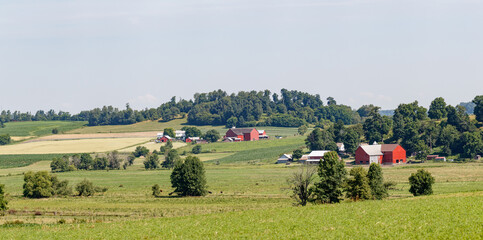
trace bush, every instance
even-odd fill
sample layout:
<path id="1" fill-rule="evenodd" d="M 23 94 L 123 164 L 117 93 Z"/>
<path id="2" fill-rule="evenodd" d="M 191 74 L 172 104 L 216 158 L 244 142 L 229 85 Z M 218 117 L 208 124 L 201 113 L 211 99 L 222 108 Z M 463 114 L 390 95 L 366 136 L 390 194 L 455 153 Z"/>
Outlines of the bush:
<path id="1" fill-rule="evenodd" d="M 194 154 L 198 154 L 202 152 L 202 147 L 201 145 L 197 145 L 193 147 L 192 152 Z"/>
<path id="2" fill-rule="evenodd" d="M 3 212 L 7 210 L 8 209 L 7 204 L 8 206 L 8 202 L 5 198 L 5 193 L 4 188 L 5 190 L 5 185 L 1 184 L 0 185 L 0 212 Z"/>
<path id="3" fill-rule="evenodd" d="M 346 196 L 354 201 L 362 200 L 366 200 L 371 198 L 371 190 L 369 184 L 369 179 L 368 179 L 366 170 L 362 167 L 355 167 L 350 170 L 350 177 L 347 181 L 346 186 Z"/>
<path id="4" fill-rule="evenodd" d="M 159 185 L 157 184 L 156 184 L 152 186 L 152 191 L 153 193 L 151 194 L 155 197 L 160 197 L 161 195 L 162 190 L 161 190 Z"/>
<path id="5" fill-rule="evenodd" d="M 68 185 L 68 180 L 59 181 L 55 175 L 51 175 L 46 171 L 35 172 L 30 171 L 24 174 L 23 196 L 30 198 L 47 198 L 55 195 L 60 196 L 64 196 L 72 194 L 72 189 Z"/>
<path id="6" fill-rule="evenodd" d="M 57 128 L 53 128 L 55 129 L 52 129 L 52 134 L 58 134 L 59 132 Z"/>
<path id="7" fill-rule="evenodd" d="M 188 156 L 185 161 L 177 160 L 174 167 L 173 171 L 170 177 L 172 186 L 176 190 L 174 192 L 181 196 L 203 196 L 207 194 L 205 172 L 203 164 L 197 157 L 192 156 Z"/>
<path id="8" fill-rule="evenodd" d="M 92 182 L 91 182 L 86 179 L 85 179 L 78 184 L 76 186 L 77 195 L 80 196 L 92 196 L 97 192 L 106 192 L 108 189 L 109 188 L 94 186 Z"/>
<path id="9" fill-rule="evenodd" d="M 416 173 L 412 173 L 410 177 L 409 178 L 410 187 L 409 191 L 415 196 L 424 195 L 429 195 L 433 193 L 432 188 L 432 183 L 433 185 L 435 181 L 434 179 L 429 172 L 423 169 L 419 169 Z"/>
<path id="10" fill-rule="evenodd" d="M 127 161 L 129 166 L 133 165 L 134 161 L 136 157 L 132 154 L 131 154 L 127 157 Z"/>
<path id="11" fill-rule="evenodd" d="M 315 175 L 317 169 L 315 167 L 311 167 L 306 165 L 302 165 L 300 169 L 292 174 L 287 180 L 293 193 L 292 196 L 297 202 L 300 206 L 305 206 L 309 200 L 312 192 L 310 190 L 311 185 L 314 179 Z"/>
<path id="12" fill-rule="evenodd" d="M 146 159 L 144 162 L 145 169 L 155 169 L 159 168 L 159 156 L 155 154 L 150 154 Z"/>
<path id="13" fill-rule="evenodd" d="M 96 157 L 94 161 L 93 168 L 95 170 L 105 170 L 107 168 L 108 164 L 108 159 L 105 157 Z"/>
<path id="14" fill-rule="evenodd" d="M 0 145 L 6 145 L 10 143 L 11 142 L 11 138 L 9 134 L 3 134 L 5 135 L 0 135 Z"/>
<path id="15" fill-rule="evenodd" d="M 208 130 L 204 135 L 204 139 L 205 139 L 210 142 L 214 142 L 218 141 L 219 138 L 220 140 L 220 136 L 219 132 L 213 129 L 212 130 Z"/>
<path id="16" fill-rule="evenodd" d="M 46 171 L 35 172 L 30 171 L 24 174 L 24 178 L 23 193 L 24 197 L 33 198 L 46 198 L 50 197 L 54 195 L 54 190 L 52 186 L 52 182 L 51 175 Z"/>
<path id="17" fill-rule="evenodd" d="M 137 146 L 135 150 L 132 154 L 136 157 L 144 156 L 145 157 L 149 154 L 149 150 L 146 147 L 142 146 Z"/>

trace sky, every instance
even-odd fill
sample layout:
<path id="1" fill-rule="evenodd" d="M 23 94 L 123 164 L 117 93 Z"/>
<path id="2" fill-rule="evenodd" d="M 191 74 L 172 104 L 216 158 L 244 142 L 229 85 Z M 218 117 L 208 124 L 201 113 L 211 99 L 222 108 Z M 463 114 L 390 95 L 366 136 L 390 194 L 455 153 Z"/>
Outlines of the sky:
<path id="1" fill-rule="evenodd" d="M 323 99 L 332 96 L 340 103 L 357 108 L 365 104 L 373 104 L 386 109 L 394 109 L 401 103 L 418 102 L 427 108 L 433 99 L 441 96 L 451 105 L 472 100 L 476 95 L 483 95 L 483 2 L 474 0 L 409 0 L 393 1 L 371 0 L 189 0 L 179 1 L 169 0 L 1 0 L 0 5 L 0 110 L 32 111 L 53 109 L 74 113 L 108 105 L 123 108 L 127 102 L 135 109 L 158 106 L 174 96 L 190 100 L 195 93 L 220 89 L 231 92 L 269 89 L 278 93 L 282 88 L 320 94 Z"/>

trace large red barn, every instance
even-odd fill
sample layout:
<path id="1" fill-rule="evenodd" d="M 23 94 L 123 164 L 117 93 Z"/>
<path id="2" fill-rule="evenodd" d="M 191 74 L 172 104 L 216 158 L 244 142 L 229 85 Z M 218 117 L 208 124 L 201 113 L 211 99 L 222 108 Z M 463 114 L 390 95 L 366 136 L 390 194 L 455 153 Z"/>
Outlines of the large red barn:
<path id="1" fill-rule="evenodd" d="M 355 152 L 355 164 L 368 164 L 372 163 L 387 164 L 391 164 L 406 163 L 406 152 L 404 148 L 397 144 L 384 144 L 380 145 L 365 145 L 359 146 Z"/>
<path id="2" fill-rule="evenodd" d="M 230 128 L 226 133 L 224 139 L 231 138 L 240 141 L 250 141 L 259 140 L 259 132 L 254 128 Z"/>

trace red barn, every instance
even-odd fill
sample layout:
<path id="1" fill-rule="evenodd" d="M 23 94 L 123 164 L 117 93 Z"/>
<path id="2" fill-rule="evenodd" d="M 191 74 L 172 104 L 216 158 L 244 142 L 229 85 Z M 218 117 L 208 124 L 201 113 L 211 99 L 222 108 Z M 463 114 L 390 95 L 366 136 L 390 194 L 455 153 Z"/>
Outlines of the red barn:
<path id="1" fill-rule="evenodd" d="M 166 136 L 166 135 L 158 139 L 161 143 L 162 142 L 172 141 L 172 138 L 170 136 Z"/>
<path id="2" fill-rule="evenodd" d="M 355 164 L 368 164 L 372 163 L 387 164 L 391 164 L 406 163 L 406 152 L 400 145 L 396 144 L 383 144 L 381 145 L 363 145 L 358 147 L 355 153 Z"/>
<path id="3" fill-rule="evenodd" d="M 226 133 L 224 138 L 227 139 L 231 138 L 235 140 L 236 141 L 250 141 L 259 140 L 259 132 L 254 128 L 230 128 Z"/>

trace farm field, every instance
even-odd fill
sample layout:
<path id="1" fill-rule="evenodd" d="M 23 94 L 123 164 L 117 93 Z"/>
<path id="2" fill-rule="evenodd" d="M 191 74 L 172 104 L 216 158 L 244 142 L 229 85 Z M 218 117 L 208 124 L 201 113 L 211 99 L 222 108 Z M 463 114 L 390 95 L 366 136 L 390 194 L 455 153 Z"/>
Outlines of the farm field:
<path id="1" fill-rule="evenodd" d="M 88 122 L 78 121 L 29 121 L 27 122 L 11 122 L 5 123 L 5 128 L 0 128 L 0 134 L 9 134 L 15 137 L 34 137 L 48 135 L 52 134 L 52 129 L 57 128 L 59 131 L 59 133 L 66 132 L 84 126 Z M 20 140 L 23 138 L 14 138 L 14 140 Z"/>
<path id="2" fill-rule="evenodd" d="M 46 160 L 50 161 L 51 160 L 55 157 L 61 157 L 65 154 L 18 154 L 6 155 L 0 154 L 0 169 L 5 168 L 11 168 L 27 166 L 39 161 Z"/>
<path id="3" fill-rule="evenodd" d="M 29 239 L 39 238 L 76 239 L 98 238 L 109 239 L 130 238 L 141 239 L 169 239 L 173 238 L 190 239 L 308 239 L 349 239 L 353 238 L 368 239 L 481 239 L 483 232 L 482 226 L 483 222 L 483 192 L 460 193 L 394 200 L 372 201 L 303 207 L 281 207 L 258 210 L 251 210 L 169 218 L 156 218 L 144 220 L 126 221 L 114 223 L 96 223 L 68 225 L 48 225 L 44 226 L 36 225 L 3 227 L 2 232 L 2 237 Z"/>
<path id="4" fill-rule="evenodd" d="M 38 154 L 73 153 L 96 152 L 104 152 L 118 150 L 145 143 L 151 140 L 151 138 L 112 138 L 110 139 L 84 139 L 74 140 L 52 141 L 41 141 L 18 144 L 10 145 L 0 146 L 0 154 Z"/>

